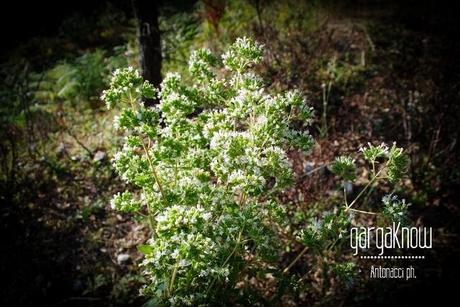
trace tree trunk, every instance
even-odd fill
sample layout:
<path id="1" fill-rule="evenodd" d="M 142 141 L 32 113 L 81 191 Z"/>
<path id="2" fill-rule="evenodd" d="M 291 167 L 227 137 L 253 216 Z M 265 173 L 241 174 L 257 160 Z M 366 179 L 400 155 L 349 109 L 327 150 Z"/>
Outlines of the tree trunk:
<path id="1" fill-rule="evenodd" d="M 138 27 L 138 34 L 140 57 L 140 67 L 143 78 L 151 82 L 158 89 L 162 79 L 161 74 L 161 64 L 162 58 L 161 49 L 160 32 L 158 18 L 158 0 L 132 0 L 132 3 Z M 145 103 L 148 105 L 153 105 L 156 101 L 152 100 Z"/>

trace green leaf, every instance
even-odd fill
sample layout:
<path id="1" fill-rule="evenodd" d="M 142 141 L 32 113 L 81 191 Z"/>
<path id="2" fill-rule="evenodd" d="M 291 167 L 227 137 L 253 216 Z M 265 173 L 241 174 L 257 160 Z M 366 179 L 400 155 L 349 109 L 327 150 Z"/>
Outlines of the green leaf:
<path id="1" fill-rule="evenodd" d="M 138 251 L 145 255 L 147 255 L 153 253 L 153 247 L 149 245 L 144 245 L 146 244 L 137 246 Z"/>

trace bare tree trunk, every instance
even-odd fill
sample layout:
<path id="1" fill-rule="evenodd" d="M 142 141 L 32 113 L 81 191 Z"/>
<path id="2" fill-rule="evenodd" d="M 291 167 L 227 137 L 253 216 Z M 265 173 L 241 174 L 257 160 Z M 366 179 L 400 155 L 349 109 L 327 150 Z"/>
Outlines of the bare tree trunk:
<path id="1" fill-rule="evenodd" d="M 155 87 L 159 87 L 162 79 L 161 74 L 161 64 L 162 60 L 161 47 L 160 32 L 158 18 L 158 0 L 132 0 L 133 9 L 137 20 L 139 45 L 140 49 L 140 65 L 143 78 L 151 82 Z M 153 101 L 145 101 L 149 106 L 156 102 L 152 100 Z"/>

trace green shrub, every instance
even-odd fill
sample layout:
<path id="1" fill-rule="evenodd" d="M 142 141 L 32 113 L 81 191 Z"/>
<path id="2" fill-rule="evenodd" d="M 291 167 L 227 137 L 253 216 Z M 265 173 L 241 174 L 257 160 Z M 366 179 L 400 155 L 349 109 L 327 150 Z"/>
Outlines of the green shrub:
<path id="1" fill-rule="evenodd" d="M 385 198 L 381 213 L 357 209 L 357 203 L 365 193 L 370 191 L 381 181 L 398 182 L 406 170 L 407 160 L 402 148 L 370 144 L 361 150 L 364 159 L 370 163 L 369 181 L 352 201 L 348 202 L 345 184 L 356 180 L 355 158 L 340 156 L 331 164 L 331 170 L 344 181 L 344 202 L 336 210 L 326 211 L 296 232 L 298 242 L 306 246 L 283 271 L 275 265 L 282 249 L 275 224 L 286 225 L 285 210 L 277 196 L 293 183 L 293 171 L 287 155 L 288 150 L 310 151 L 313 142 L 307 128 L 312 120 L 313 112 L 299 91 L 292 91 L 274 95 L 265 90 L 262 80 L 250 69 L 262 60 L 264 47 L 246 38 L 239 38 L 219 60 L 207 48 L 193 52 L 190 58 L 189 71 L 195 82 L 189 86 L 178 74 L 167 74 L 161 86 L 161 90 L 156 89 L 133 68 L 115 70 L 109 89 L 103 92 L 102 98 L 109 108 L 119 108 L 120 114 L 115 118 L 114 126 L 127 134 L 123 148 L 113 157 L 113 163 L 120 176 L 132 186 L 131 190 L 115 195 L 111 205 L 115 209 L 143 216 L 151 227 L 151 238 L 138 249 L 145 255 L 142 265 L 147 282 L 141 291 L 154 304 L 178 305 L 217 304 L 224 295 L 226 302 L 254 301 L 254 292 L 247 280 L 268 270 L 279 278 L 279 291 L 273 298 L 280 295 L 286 282 L 295 288 L 296 282 L 288 275 L 289 271 L 308 249 L 320 255 L 340 245 L 347 236 L 348 227 L 356 214 L 382 215 L 386 218 L 403 220 L 402 215 L 408 212 L 405 202 Z M 346 285 L 352 285 L 355 264 L 350 261 L 332 265 L 325 263 L 323 269 L 330 268 Z M 160 103 L 154 108 L 144 107 L 142 99 L 159 97 Z"/>
<path id="2" fill-rule="evenodd" d="M 178 74 L 167 74 L 158 92 L 132 68 L 117 70 L 114 74 L 110 87 L 102 96 L 108 107 L 120 107 L 120 114 L 115 120 L 115 126 L 127 132 L 126 143 L 112 160 L 120 176 L 136 188 L 136 192 L 117 195 L 112 203 L 117 208 L 131 212 L 136 209 L 148 219 L 152 230 L 152 238 L 139 249 L 146 255 L 142 265 L 148 282 L 141 292 L 152 298 L 152 302 L 174 304 L 189 304 L 219 302 L 219 293 L 225 292 L 227 302 L 232 300 L 231 293 L 244 295 L 244 289 L 236 290 L 235 286 L 251 271 L 258 271 L 278 255 L 276 236 L 267 224 L 271 214 L 279 214 L 275 198 L 269 195 L 283 190 L 292 182 L 293 174 L 286 151 L 290 148 L 308 152 L 312 145 L 312 138 L 306 130 L 312 116 L 312 110 L 306 104 L 304 97 L 297 91 L 273 95 L 267 92 L 260 78 L 250 69 L 262 59 L 263 47 L 246 38 L 239 38 L 219 60 L 207 49 L 193 52 L 189 65 L 195 84 L 185 85 Z M 141 98 L 151 98 L 156 93 L 161 101 L 156 108 L 145 108 Z"/>
<path id="3" fill-rule="evenodd" d="M 99 49 L 92 52 L 87 53 L 73 60 L 59 63 L 42 75 L 36 75 L 31 86 L 37 88 L 35 92 L 36 97 L 45 101 L 53 101 L 57 100 L 64 101 L 68 101 L 74 104 L 80 101 L 93 101 L 97 100 L 99 94 L 108 84 L 110 73 L 113 69 L 126 65 L 126 60 L 118 55 L 108 57 L 105 51 Z"/>

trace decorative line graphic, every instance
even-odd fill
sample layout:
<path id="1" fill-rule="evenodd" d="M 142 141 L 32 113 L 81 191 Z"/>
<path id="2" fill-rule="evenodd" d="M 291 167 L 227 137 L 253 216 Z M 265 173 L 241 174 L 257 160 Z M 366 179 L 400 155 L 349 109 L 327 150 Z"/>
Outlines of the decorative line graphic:
<path id="1" fill-rule="evenodd" d="M 363 255 L 359 257 L 361 258 L 359 259 L 425 259 L 425 256 L 408 256 L 390 255 L 381 255 L 372 256 L 374 255 L 364 256 Z"/>

